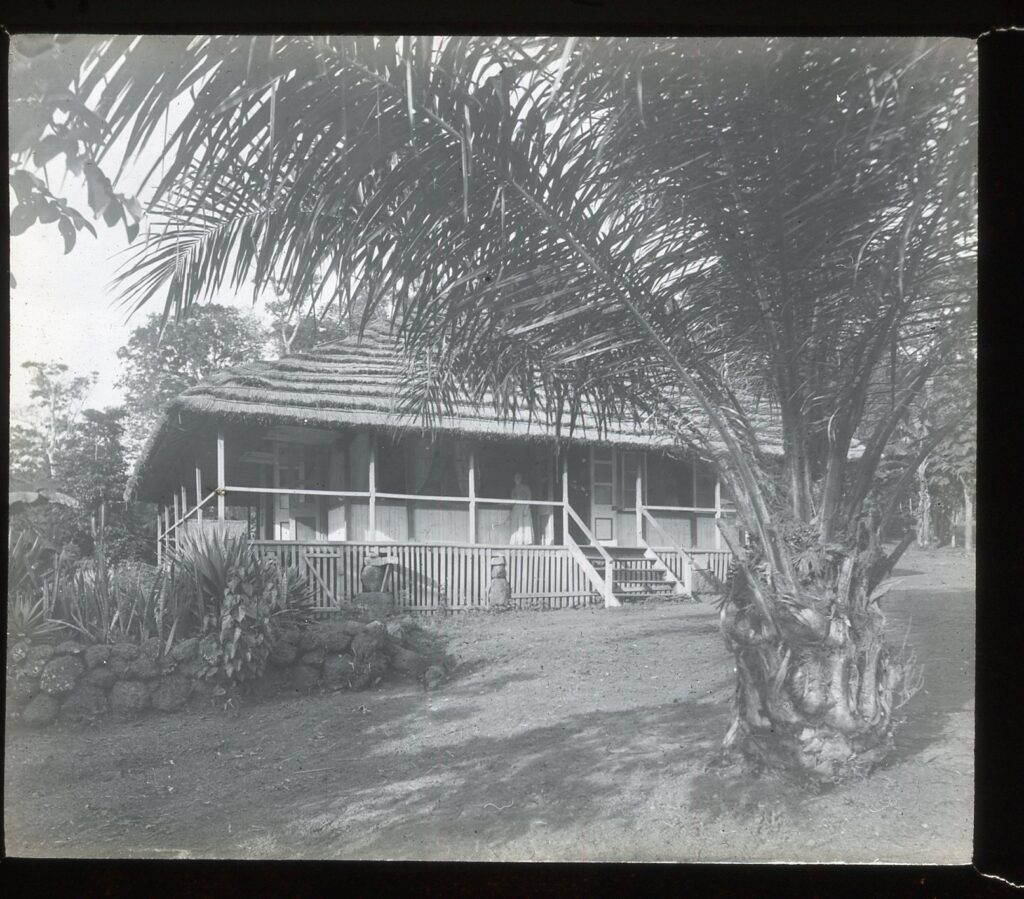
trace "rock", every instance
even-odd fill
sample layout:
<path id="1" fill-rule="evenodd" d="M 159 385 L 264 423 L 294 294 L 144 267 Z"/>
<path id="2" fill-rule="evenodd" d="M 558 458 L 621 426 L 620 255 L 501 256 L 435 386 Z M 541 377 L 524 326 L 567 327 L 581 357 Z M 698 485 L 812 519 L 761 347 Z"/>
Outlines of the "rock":
<path id="1" fill-rule="evenodd" d="M 429 666 L 428 662 L 422 656 L 411 650 L 401 647 L 396 647 L 391 654 L 391 665 L 394 669 L 418 679 L 425 673 Z"/>
<path id="2" fill-rule="evenodd" d="M 511 592 L 508 580 L 504 577 L 494 577 L 489 584 L 487 594 L 487 603 L 489 607 L 496 608 L 508 605 L 511 601 Z"/>
<path id="3" fill-rule="evenodd" d="M 198 657 L 208 665 L 216 665 L 220 655 L 220 644 L 215 634 L 208 634 L 200 640 L 198 651 Z"/>
<path id="4" fill-rule="evenodd" d="M 51 724 L 56 718 L 59 711 L 58 701 L 51 695 L 44 693 L 39 693 L 28 705 L 22 713 L 22 720 L 29 725 L 39 727 Z"/>
<path id="5" fill-rule="evenodd" d="M 85 681 L 80 681 L 60 706 L 60 713 L 62 717 L 76 721 L 90 720 L 107 713 L 109 706 L 104 690 Z"/>
<path id="6" fill-rule="evenodd" d="M 26 641 L 19 641 L 13 645 L 8 658 L 17 664 L 20 664 L 27 660 L 31 645 Z"/>
<path id="7" fill-rule="evenodd" d="M 346 686 L 350 683 L 355 671 L 355 666 L 353 658 L 347 655 L 340 655 L 336 656 L 329 656 L 324 662 L 321 674 L 326 685 L 333 687 Z"/>
<path id="8" fill-rule="evenodd" d="M 87 684 L 103 690 L 109 690 L 118 679 L 117 673 L 108 665 L 103 665 L 87 672 L 82 681 Z"/>
<path id="9" fill-rule="evenodd" d="M 340 623 L 340 629 L 345 633 L 351 636 L 354 636 L 362 632 L 366 627 L 366 623 L 353 619 L 347 619 Z"/>
<path id="10" fill-rule="evenodd" d="M 108 669 L 114 673 L 119 680 L 127 677 L 130 662 L 125 660 L 112 657 L 104 667 Z"/>
<path id="11" fill-rule="evenodd" d="M 374 620 L 380 620 L 395 612 L 395 598 L 391 593 L 381 592 L 364 592 L 356 595 L 353 599 L 353 605 L 366 610 Z"/>
<path id="12" fill-rule="evenodd" d="M 300 691 L 307 691 L 313 689 L 318 685 L 320 678 L 320 673 L 318 668 L 313 668 L 307 665 L 297 664 L 291 670 L 291 684 L 294 689 Z"/>
<path id="13" fill-rule="evenodd" d="M 113 687 L 110 694 L 110 706 L 113 713 L 125 717 L 131 717 L 143 712 L 150 704 L 151 688 L 149 684 L 141 681 L 118 681 Z"/>
<path id="14" fill-rule="evenodd" d="M 401 623 L 397 621 L 388 621 L 385 626 L 385 630 L 388 638 L 401 645 L 405 636 L 405 630 Z"/>
<path id="15" fill-rule="evenodd" d="M 190 660 L 182 662 L 177 666 L 177 672 L 183 676 L 192 679 L 199 677 L 202 671 L 207 667 L 205 662 L 197 657 Z"/>
<path id="16" fill-rule="evenodd" d="M 306 653 L 316 650 L 322 650 L 325 644 L 319 634 L 314 631 L 306 629 L 301 632 L 297 646 L 299 653 Z"/>
<path id="17" fill-rule="evenodd" d="M 84 654 L 85 648 L 80 642 L 70 641 L 64 641 L 57 645 L 54 652 L 55 656 L 68 655 L 78 656 Z"/>
<path id="18" fill-rule="evenodd" d="M 111 648 L 111 658 L 117 658 L 123 661 L 130 661 L 135 658 L 138 658 L 138 647 L 133 643 L 115 643 Z"/>
<path id="19" fill-rule="evenodd" d="M 343 652 L 348 649 L 352 638 L 339 624 L 332 623 L 321 628 L 320 632 L 324 646 L 327 652 L 331 654 L 338 654 Z"/>
<path id="20" fill-rule="evenodd" d="M 291 673 L 284 667 L 268 666 L 263 675 L 251 682 L 251 688 L 254 696 L 261 699 L 276 695 L 290 686 L 291 682 Z"/>
<path id="21" fill-rule="evenodd" d="M 31 677 L 39 677 L 46 665 L 54 657 L 54 647 L 49 645 L 31 646 L 27 653 L 26 659 L 21 670 L 24 675 Z"/>
<path id="22" fill-rule="evenodd" d="M 311 650 L 302 654 L 299 659 L 300 664 L 308 665 L 315 668 L 319 668 L 323 664 L 325 656 L 325 651 L 323 647 L 321 647 Z"/>
<path id="23" fill-rule="evenodd" d="M 296 660 L 298 653 L 296 645 L 279 639 L 273 646 L 269 655 L 268 659 L 271 664 L 280 667 L 286 667 L 292 665 Z"/>
<path id="24" fill-rule="evenodd" d="M 151 637 L 146 640 L 140 645 L 139 650 L 141 656 L 155 661 L 159 659 L 163 653 L 163 644 L 159 637 Z"/>
<path id="25" fill-rule="evenodd" d="M 183 707 L 192 691 L 192 684 L 184 677 L 175 674 L 163 677 L 157 682 L 151 696 L 152 706 L 157 710 L 166 712 L 174 711 Z"/>
<path id="26" fill-rule="evenodd" d="M 279 634 L 279 641 L 294 645 L 298 644 L 302 636 L 302 632 L 299 628 L 292 626 L 281 627 Z"/>
<path id="27" fill-rule="evenodd" d="M 388 672 L 389 662 L 386 656 L 378 650 L 365 658 L 356 662 L 356 672 L 352 682 L 352 688 L 356 690 L 362 690 L 375 684 Z"/>
<path id="28" fill-rule="evenodd" d="M 426 670 L 423 677 L 424 685 L 427 690 L 433 689 L 446 679 L 446 674 L 443 668 L 439 666 L 433 665 Z"/>
<path id="29" fill-rule="evenodd" d="M 139 653 L 139 647 L 131 643 L 122 642 L 122 643 L 113 644 L 110 648 L 110 658 L 126 661 L 131 661 L 138 657 Z"/>
<path id="30" fill-rule="evenodd" d="M 126 674 L 127 678 L 135 680 L 151 680 L 161 675 L 161 667 L 155 660 L 147 656 L 140 655 L 138 658 L 128 664 Z"/>
<path id="31" fill-rule="evenodd" d="M 70 693 L 74 688 L 78 680 L 86 670 L 83 662 L 75 656 L 58 656 L 46 664 L 40 679 L 40 688 L 43 692 L 58 696 Z"/>
<path id="32" fill-rule="evenodd" d="M 179 663 L 189 661 L 195 658 L 198 652 L 199 642 L 199 637 L 190 637 L 173 645 L 169 653 L 170 659 L 175 662 Z"/>
<path id="33" fill-rule="evenodd" d="M 23 706 L 39 693 L 39 683 L 37 679 L 26 677 L 22 675 L 16 675 L 7 679 L 7 698 L 9 703 L 19 706 Z"/>
<path id="34" fill-rule="evenodd" d="M 87 667 L 91 669 L 107 663 L 111 656 L 111 646 L 104 644 L 89 645 L 84 652 L 84 657 Z"/>
<path id="35" fill-rule="evenodd" d="M 351 647 L 353 655 L 358 662 L 368 657 L 379 650 L 383 643 L 383 636 L 382 632 L 372 631 L 368 628 L 352 639 Z"/>
<path id="36" fill-rule="evenodd" d="M 194 695 L 201 697 L 212 697 L 220 689 L 218 684 L 214 681 L 206 678 L 199 678 L 192 682 L 192 691 Z"/>

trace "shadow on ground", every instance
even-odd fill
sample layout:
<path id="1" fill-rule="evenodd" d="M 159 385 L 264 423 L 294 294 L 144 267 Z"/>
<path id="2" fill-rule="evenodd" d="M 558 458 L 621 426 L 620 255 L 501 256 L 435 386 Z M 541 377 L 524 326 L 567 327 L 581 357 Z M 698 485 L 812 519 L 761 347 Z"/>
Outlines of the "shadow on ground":
<path id="1" fill-rule="evenodd" d="M 475 845 L 503 845 L 537 827 L 549 832 L 578 830 L 582 821 L 641 820 L 661 778 L 678 778 L 698 773 L 720 741 L 729 714 L 719 703 L 683 701 L 666 705 L 571 716 L 550 725 L 529 727 L 508 736 L 474 736 L 397 755 L 379 751 L 367 759 L 360 775 L 342 789 L 319 793 L 293 808 L 287 831 L 298 840 L 294 850 L 310 855 L 351 854 L 380 857 L 454 857 Z M 377 730 L 401 730 L 412 708 L 397 706 Z M 308 841 L 314 830 L 319 836 L 312 852 Z M 627 788 L 634 777 L 639 789 Z"/>

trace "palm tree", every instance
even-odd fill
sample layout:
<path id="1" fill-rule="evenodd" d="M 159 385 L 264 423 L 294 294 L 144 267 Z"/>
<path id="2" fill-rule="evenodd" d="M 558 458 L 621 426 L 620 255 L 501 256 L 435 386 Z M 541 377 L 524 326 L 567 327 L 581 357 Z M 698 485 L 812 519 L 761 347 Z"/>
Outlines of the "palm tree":
<path id="1" fill-rule="evenodd" d="M 162 293 L 168 313 L 225 284 L 284 285 L 290 296 L 347 303 L 359 293 L 369 316 L 384 303 L 413 352 L 430 354 L 436 376 L 418 394 L 428 408 L 444 407 L 460 391 L 491 398 L 506 415 L 528 406 L 554 414 L 583 408 L 655 418 L 716 462 L 751 544 L 724 530 L 737 559 L 721 622 L 738 670 L 735 717 L 725 742 L 754 758 L 832 779 L 873 765 L 890 746 L 897 705 L 912 689 L 912 668 L 887 646 L 879 602 L 894 564 L 914 536 L 887 550 L 880 539 L 892 509 L 869 502 L 875 472 L 896 426 L 923 387 L 974 333 L 974 62 L 964 42 L 934 40 L 761 40 L 202 37 L 174 47 L 159 39 L 159 73 L 150 78 L 153 42 L 116 39 L 101 46 L 79 87 L 108 125 L 104 143 L 138 150 L 167 124 L 170 101 L 191 91 L 190 108 L 168 134 L 160 164 L 165 169 L 149 208 L 151 229 L 121 274 L 126 301 L 140 306 Z M 767 403 L 782 420 L 786 460 L 780 470 L 763 453 L 754 421 Z M 948 434 L 955 421 L 921 445 L 923 455 Z M 888 371 L 888 407 L 876 400 Z M 915 460 L 897 489 L 911 485 Z"/>

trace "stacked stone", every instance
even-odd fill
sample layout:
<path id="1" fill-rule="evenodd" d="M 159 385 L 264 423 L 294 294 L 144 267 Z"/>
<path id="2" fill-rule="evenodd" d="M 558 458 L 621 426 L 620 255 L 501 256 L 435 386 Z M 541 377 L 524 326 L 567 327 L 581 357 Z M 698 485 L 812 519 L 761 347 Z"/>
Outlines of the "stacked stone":
<path id="1" fill-rule="evenodd" d="M 54 645 L 15 644 L 8 653 L 7 678 L 7 714 L 33 726 L 46 726 L 58 719 L 83 722 L 109 713 L 127 719 L 148 711 L 173 712 L 184 707 L 192 695 L 209 696 L 219 688 L 200 674 L 217 655 L 216 639 L 194 637 L 178 642 L 166 653 L 157 637 L 139 644 L 127 643 L 84 645 L 71 640 Z M 432 685 L 443 679 L 453 660 L 416 641 L 415 631 L 396 620 L 361 620 L 356 618 L 285 627 L 274 645 L 265 674 L 251 685 L 258 696 L 291 691 L 304 693 L 316 689 L 365 689 L 379 683 L 389 672 Z"/>
<path id="2" fill-rule="evenodd" d="M 308 692 L 314 689 L 361 690 L 373 686 L 389 674 L 421 681 L 431 666 L 450 667 L 451 661 L 427 647 L 416 644 L 409 629 L 396 620 L 385 622 L 379 619 L 369 621 L 347 618 L 283 630 L 269 658 L 268 671 L 258 686 L 259 692 Z"/>
<path id="3" fill-rule="evenodd" d="M 184 640 L 164 655 L 160 639 L 153 638 L 140 644 L 127 643 L 84 645 L 74 641 L 65 641 L 54 646 L 20 643 L 11 648 L 7 677 L 8 713 L 20 716 L 25 723 L 35 726 L 48 725 L 59 717 L 70 720 L 89 720 L 110 712 L 123 717 L 131 717 L 151 708 L 163 711 L 174 711 L 183 707 L 192 691 L 196 671 L 191 666 L 199 640 Z"/>

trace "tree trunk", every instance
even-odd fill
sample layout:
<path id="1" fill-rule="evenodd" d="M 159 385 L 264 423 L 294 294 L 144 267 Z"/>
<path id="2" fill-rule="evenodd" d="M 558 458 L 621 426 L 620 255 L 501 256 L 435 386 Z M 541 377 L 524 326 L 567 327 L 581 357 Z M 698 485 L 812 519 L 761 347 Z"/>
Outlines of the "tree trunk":
<path id="1" fill-rule="evenodd" d="M 926 475 L 927 459 L 919 468 L 917 472 L 918 486 L 917 525 L 917 543 L 919 547 L 926 547 L 930 545 L 932 538 L 931 515 L 931 498 Z"/>
<path id="2" fill-rule="evenodd" d="M 735 659 L 737 676 L 734 717 L 724 745 L 767 767 L 796 771 L 819 781 L 833 782 L 876 766 L 891 748 L 895 710 L 914 691 L 912 661 L 898 657 L 885 640 L 885 619 L 878 605 L 880 584 L 914 536 L 911 532 L 894 554 L 884 554 L 877 534 L 863 522 L 858 524 L 857 545 L 843 552 L 833 546 L 819 548 L 815 563 L 807 565 L 808 552 L 800 552 L 801 596 L 781 596 L 754 573 L 762 569 L 760 556 L 740 560 L 721 614 L 722 631 Z M 762 614 L 753 594 L 754 577 L 761 592 L 770 598 L 770 621 Z"/>
<path id="3" fill-rule="evenodd" d="M 965 516 L 964 543 L 966 552 L 969 553 L 974 549 L 973 536 L 973 529 L 974 507 L 972 495 L 969 483 L 965 480 L 961 479 L 964 494 Z"/>

